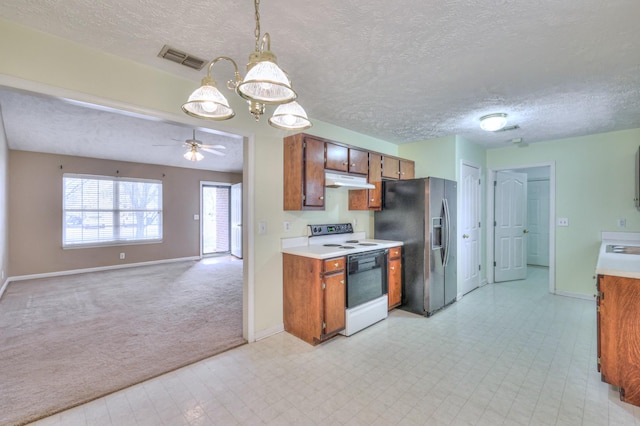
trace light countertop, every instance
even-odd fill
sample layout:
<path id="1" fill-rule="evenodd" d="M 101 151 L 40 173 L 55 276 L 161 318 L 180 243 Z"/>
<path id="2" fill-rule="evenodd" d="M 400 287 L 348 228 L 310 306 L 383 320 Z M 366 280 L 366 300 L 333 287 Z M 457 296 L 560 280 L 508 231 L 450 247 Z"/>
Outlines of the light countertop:
<path id="1" fill-rule="evenodd" d="M 360 246 L 356 244 L 344 244 L 354 248 L 348 249 L 342 249 L 338 247 L 327 247 L 321 244 L 317 244 L 309 243 L 306 237 L 283 239 L 281 252 L 294 255 L 319 259 L 326 259 L 344 256 L 374 250 L 391 248 L 404 245 L 402 241 L 397 241 L 373 239 L 368 239 L 364 238 L 364 234 L 354 233 L 352 238 L 356 239 L 362 243 L 374 243 L 376 246 Z M 344 241 L 344 236 L 337 236 L 342 238 Z"/>
<path id="2" fill-rule="evenodd" d="M 607 275 L 631 278 L 640 279 L 640 255 L 633 254 L 617 253 L 607 252 L 607 245 L 614 245 L 640 247 L 640 233 L 602 232 L 602 240 L 596 270 L 597 275 Z"/>

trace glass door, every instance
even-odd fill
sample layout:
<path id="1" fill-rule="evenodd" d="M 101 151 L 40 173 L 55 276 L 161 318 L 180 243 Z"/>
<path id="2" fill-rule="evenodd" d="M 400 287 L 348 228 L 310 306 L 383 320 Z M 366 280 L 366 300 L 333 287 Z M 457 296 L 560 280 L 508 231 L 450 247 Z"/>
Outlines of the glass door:
<path id="1" fill-rule="evenodd" d="M 207 255 L 230 252 L 230 185 L 203 184 L 202 187 L 202 254 Z"/>

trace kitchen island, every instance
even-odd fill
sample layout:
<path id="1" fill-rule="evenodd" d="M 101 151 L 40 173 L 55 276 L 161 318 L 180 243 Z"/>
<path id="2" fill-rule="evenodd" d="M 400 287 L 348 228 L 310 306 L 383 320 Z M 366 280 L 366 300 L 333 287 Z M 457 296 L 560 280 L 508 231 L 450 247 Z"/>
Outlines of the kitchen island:
<path id="1" fill-rule="evenodd" d="M 597 277 L 597 354 L 598 370 L 601 374 L 602 381 L 618 387 L 621 400 L 640 407 L 640 233 L 617 233 L 603 232 L 601 246 L 596 269 Z"/>

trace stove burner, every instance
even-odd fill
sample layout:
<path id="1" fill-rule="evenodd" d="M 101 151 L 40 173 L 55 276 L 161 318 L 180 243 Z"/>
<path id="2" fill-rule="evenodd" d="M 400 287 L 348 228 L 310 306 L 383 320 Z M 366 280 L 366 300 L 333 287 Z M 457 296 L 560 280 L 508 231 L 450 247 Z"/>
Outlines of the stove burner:
<path id="1" fill-rule="evenodd" d="M 344 242 L 348 243 L 352 243 L 352 244 L 360 242 L 357 240 L 348 240 Z"/>
<path id="2" fill-rule="evenodd" d="M 328 247 L 339 247 L 342 245 L 340 244 L 323 244 L 323 246 Z"/>
<path id="3" fill-rule="evenodd" d="M 356 247 L 350 246 L 341 246 L 338 248 L 345 249 L 353 249 Z"/>
<path id="4" fill-rule="evenodd" d="M 358 245 L 365 246 L 374 246 L 379 244 L 376 243 L 358 243 Z"/>

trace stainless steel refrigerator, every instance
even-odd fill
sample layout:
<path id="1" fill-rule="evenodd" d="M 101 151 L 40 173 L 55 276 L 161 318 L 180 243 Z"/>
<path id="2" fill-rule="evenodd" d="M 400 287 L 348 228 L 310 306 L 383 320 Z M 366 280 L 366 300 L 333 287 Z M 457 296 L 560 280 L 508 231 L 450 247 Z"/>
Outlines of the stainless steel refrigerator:
<path id="1" fill-rule="evenodd" d="M 389 181 L 383 182 L 383 205 L 381 211 L 375 212 L 374 221 L 375 239 L 403 240 L 402 302 L 401 309 L 423 315 L 430 316 L 440 309 L 454 302 L 457 296 L 457 268 L 456 255 L 457 227 L 456 223 L 457 201 L 457 182 L 439 178 L 430 177 L 420 179 Z"/>

